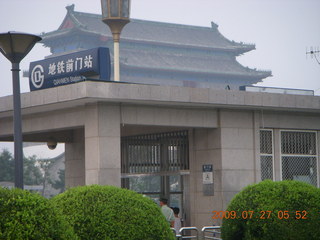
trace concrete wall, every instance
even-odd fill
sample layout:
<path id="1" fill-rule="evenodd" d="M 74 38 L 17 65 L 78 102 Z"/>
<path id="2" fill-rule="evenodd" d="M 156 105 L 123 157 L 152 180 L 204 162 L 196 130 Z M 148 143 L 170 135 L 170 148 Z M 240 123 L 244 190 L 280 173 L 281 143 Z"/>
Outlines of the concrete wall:
<path id="1" fill-rule="evenodd" d="M 190 192 L 188 193 L 190 200 L 190 215 L 191 225 L 194 226 L 201 227 L 207 225 L 212 225 L 212 211 L 217 210 L 222 210 L 223 206 L 222 201 L 221 170 L 221 163 L 222 159 L 221 152 L 221 145 L 220 143 L 221 137 L 219 129 L 194 129 L 190 135 L 190 179 Z M 205 196 L 204 191 L 202 165 L 213 164 L 214 187 L 214 196 Z"/>
<path id="2" fill-rule="evenodd" d="M 259 169 L 259 131 L 259 126 L 257 125 L 254 111 L 234 111 L 222 110 L 220 113 L 220 125 L 222 165 L 221 167 L 222 171 L 221 179 L 222 177 L 223 205 L 223 209 L 226 209 L 228 203 L 234 195 L 236 193 L 249 184 L 256 182 L 260 180 Z"/>
<path id="3" fill-rule="evenodd" d="M 85 185 L 85 149 L 84 134 L 84 130 L 85 129 L 82 128 L 73 130 L 73 141 L 65 143 L 65 182 L 66 188 L 78 186 Z"/>
<path id="4" fill-rule="evenodd" d="M 220 110 L 218 113 L 219 123 L 218 127 L 214 129 L 195 129 L 192 136 L 190 160 L 190 185 L 191 213 L 192 225 L 202 226 L 215 224 L 217 225 L 221 224 L 221 220 L 217 219 L 212 219 L 212 211 L 224 211 L 232 197 L 244 187 L 249 184 L 256 182 L 260 180 L 259 150 L 259 129 L 258 120 L 255 111 Z M 213 164 L 214 173 L 214 196 L 207 196 L 204 193 L 204 188 L 202 176 L 202 164 Z"/>

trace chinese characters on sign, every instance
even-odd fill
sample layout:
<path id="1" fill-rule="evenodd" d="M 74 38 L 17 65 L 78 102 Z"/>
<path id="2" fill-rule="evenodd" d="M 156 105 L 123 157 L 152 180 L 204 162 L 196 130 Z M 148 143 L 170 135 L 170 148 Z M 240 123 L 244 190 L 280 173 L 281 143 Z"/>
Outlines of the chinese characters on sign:
<path id="1" fill-rule="evenodd" d="M 91 69 L 93 65 L 92 62 L 93 59 L 91 55 L 89 55 L 82 58 L 83 57 L 78 57 L 74 59 L 71 58 L 65 61 L 63 60 L 49 64 L 48 74 L 53 76 L 57 74 L 67 73 L 71 73 L 75 71 L 82 70 L 83 68 L 90 69 Z"/>

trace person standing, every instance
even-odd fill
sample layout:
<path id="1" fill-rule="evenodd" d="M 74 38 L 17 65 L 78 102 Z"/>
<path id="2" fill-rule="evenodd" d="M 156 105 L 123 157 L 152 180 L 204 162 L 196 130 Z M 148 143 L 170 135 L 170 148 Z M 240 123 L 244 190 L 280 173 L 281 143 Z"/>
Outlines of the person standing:
<path id="1" fill-rule="evenodd" d="M 182 226 L 181 225 L 181 218 L 179 216 L 180 209 L 177 207 L 173 207 L 172 209 L 174 213 L 175 220 L 174 221 L 174 228 L 177 234 L 178 232 L 179 234 L 179 230 L 180 230 Z"/>
<path id="2" fill-rule="evenodd" d="M 170 226 L 171 227 L 173 228 L 174 227 L 174 223 L 175 219 L 173 210 L 167 206 L 168 201 L 169 200 L 165 198 L 161 198 L 160 201 L 160 205 L 162 214 L 164 215 L 166 219 Z"/>

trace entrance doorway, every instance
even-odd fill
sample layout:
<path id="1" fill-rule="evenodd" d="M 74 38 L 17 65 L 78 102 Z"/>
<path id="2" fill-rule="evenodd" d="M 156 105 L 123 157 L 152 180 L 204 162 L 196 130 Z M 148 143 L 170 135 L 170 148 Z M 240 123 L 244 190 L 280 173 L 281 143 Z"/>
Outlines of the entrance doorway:
<path id="1" fill-rule="evenodd" d="M 121 160 L 122 182 L 122 187 L 135 191 L 151 198 L 158 204 L 160 197 L 168 198 L 170 207 L 180 207 L 180 215 L 183 216 L 185 203 L 185 197 L 184 178 L 189 172 L 189 153 L 188 130 L 171 132 L 150 134 L 122 137 L 121 142 Z"/>

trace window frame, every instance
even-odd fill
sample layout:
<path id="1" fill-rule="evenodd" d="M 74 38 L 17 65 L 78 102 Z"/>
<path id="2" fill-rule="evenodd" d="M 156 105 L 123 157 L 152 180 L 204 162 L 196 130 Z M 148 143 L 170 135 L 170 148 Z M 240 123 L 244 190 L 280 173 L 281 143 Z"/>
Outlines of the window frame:
<path id="1" fill-rule="evenodd" d="M 280 181 L 286 180 L 288 179 L 283 179 L 283 157 L 300 157 L 302 158 L 313 157 L 317 160 L 315 160 L 316 164 L 316 175 L 317 173 L 316 180 L 317 180 L 316 187 L 319 187 L 319 157 L 318 138 L 318 131 L 312 130 L 304 130 L 298 129 L 300 130 L 292 129 L 280 129 L 279 132 L 279 152 L 280 164 L 279 168 L 280 172 Z M 282 133 L 284 132 L 291 132 L 310 133 L 314 133 L 315 135 L 315 147 L 316 153 L 311 155 L 312 154 L 283 154 L 282 151 Z"/>

